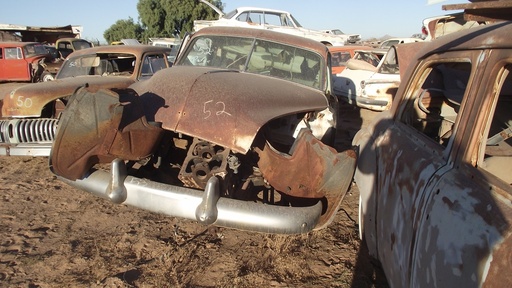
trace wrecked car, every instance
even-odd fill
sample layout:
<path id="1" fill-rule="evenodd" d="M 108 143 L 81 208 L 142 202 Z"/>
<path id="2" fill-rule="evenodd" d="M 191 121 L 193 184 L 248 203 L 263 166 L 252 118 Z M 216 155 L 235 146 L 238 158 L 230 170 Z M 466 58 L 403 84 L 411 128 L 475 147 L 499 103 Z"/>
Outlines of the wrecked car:
<path id="1" fill-rule="evenodd" d="M 346 67 L 348 60 L 354 57 L 357 51 L 366 50 L 371 52 L 372 48 L 367 46 L 351 45 L 347 45 L 345 46 L 332 46 L 328 48 L 331 54 L 331 60 L 332 74 L 335 75 L 341 73 Z"/>
<path id="2" fill-rule="evenodd" d="M 61 38 L 56 41 L 55 46 L 61 57 L 61 58 L 66 58 L 72 53 L 79 50 L 90 48 L 94 47 L 93 43 L 87 40 L 78 38 Z"/>
<path id="3" fill-rule="evenodd" d="M 380 113 L 369 126 L 359 131 L 352 141 L 359 151 L 358 164 L 354 179 L 360 192 L 359 222 L 360 236 L 367 244 L 369 253 L 380 261 L 390 286 L 395 287 L 507 287 L 512 283 L 510 268 L 512 244 L 512 58 L 511 22 L 478 27 L 444 36 L 434 41 L 421 43 L 422 47 L 409 64 L 390 110 Z"/>
<path id="4" fill-rule="evenodd" d="M 395 48 L 388 50 L 370 48 L 356 51 L 354 57 L 346 62 L 346 69 L 335 75 L 334 80 L 334 93 L 338 96 L 340 100 L 362 108 L 378 111 L 382 111 L 388 109 L 391 105 L 393 95 L 396 91 L 400 82 L 400 78 L 399 71 L 395 56 Z"/>
<path id="5" fill-rule="evenodd" d="M 423 39 L 416 37 L 407 37 L 403 38 L 392 38 L 382 41 L 379 47 L 381 49 L 386 49 L 386 50 L 393 46 L 395 46 L 401 44 L 410 43 L 421 42 L 425 41 Z"/>
<path id="6" fill-rule="evenodd" d="M 355 167 L 355 150 L 338 151 L 332 147 L 336 130 L 337 100 L 332 94 L 328 47 L 312 40 L 265 30 L 225 27 L 209 27 L 200 30 L 184 41 L 173 67 L 159 71 L 149 80 L 136 83 L 125 89 L 105 89 L 94 91 L 85 87 L 78 89 L 62 114 L 50 158 L 50 169 L 68 184 L 109 200 L 172 216 L 195 220 L 200 223 L 266 233 L 302 233 L 324 227 L 331 221 L 350 185 Z"/>
<path id="7" fill-rule="evenodd" d="M 51 146 L 54 139 L 58 117 L 64 109 L 69 98 L 77 88 L 83 85 L 88 85 L 91 90 L 103 88 L 125 88 L 137 81 L 149 79 L 156 71 L 170 67 L 167 58 L 170 54 L 171 48 L 144 45 L 122 45 L 117 46 L 101 46 L 77 51 L 69 55 L 67 60 L 63 63 L 54 81 L 24 85 L 13 90 L 8 95 L 2 95 L 0 122 L 0 155 L 9 156 L 49 156 Z"/>
<path id="8" fill-rule="evenodd" d="M 342 46 L 349 43 L 351 37 L 345 34 L 341 35 L 326 33 L 322 31 L 304 28 L 289 12 L 266 8 L 244 7 L 240 7 L 226 14 L 210 3 L 205 0 L 199 0 L 203 3 L 209 6 L 219 14 L 219 20 L 194 20 L 194 31 L 197 31 L 204 27 L 217 26 L 242 27 L 257 29 L 264 29 L 303 37 L 317 41 L 329 46 Z"/>
<path id="9" fill-rule="evenodd" d="M 36 42 L 16 42 L 0 42 L 0 82 L 38 82 L 47 81 L 52 74 L 51 72 L 61 65 L 56 63 L 55 63 L 43 44 Z"/>
<path id="10" fill-rule="evenodd" d="M 327 30 L 323 30 L 324 33 L 327 33 L 335 35 L 345 35 L 343 36 L 347 37 L 346 44 L 356 44 L 360 42 L 361 40 L 361 35 L 359 34 L 347 34 L 343 32 L 339 29 L 329 29 Z"/>
<path id="11" fill-rule="evenodd" d="M 489 24 L 483 21 L 468 20 L 464 18 L 464 12 L 455 13 L 431 17 L 425 18 L 422 22 L 421 32 L 423 37 L 424 37 L 425 41 L 430 41 L 449 34 L 463 30 L 473 28 L 482 25 Z"/>

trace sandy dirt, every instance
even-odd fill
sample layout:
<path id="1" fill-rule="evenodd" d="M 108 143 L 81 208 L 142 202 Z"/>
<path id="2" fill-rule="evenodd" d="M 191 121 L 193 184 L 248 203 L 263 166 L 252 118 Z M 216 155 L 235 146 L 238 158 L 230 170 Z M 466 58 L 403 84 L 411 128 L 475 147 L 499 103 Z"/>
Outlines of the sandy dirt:
<path id="1" fill-rule="evenodd" d="M 367 254 L 365 247 L 358 238 L 357 221 L 358 190 L 354 184 L 347 195 L 334 221 L 328 228 L 302 235 L 288 236 L 254 233 L 201 225 L 192 221 L 169 217 L 122 205 L 116 205 L 69 186 L 61 181 L 49 171 L 46 157 L 0 157 L 0 287 L 364 287 L 389 287 L 380 267 Z M 347 146 L 355 131 L 355 127 L 363 125 L 373 113 L 363 117 L 360 112 L 345 106 L 344 119 L 340 123 L 343 137 L 338 144 Z"/>

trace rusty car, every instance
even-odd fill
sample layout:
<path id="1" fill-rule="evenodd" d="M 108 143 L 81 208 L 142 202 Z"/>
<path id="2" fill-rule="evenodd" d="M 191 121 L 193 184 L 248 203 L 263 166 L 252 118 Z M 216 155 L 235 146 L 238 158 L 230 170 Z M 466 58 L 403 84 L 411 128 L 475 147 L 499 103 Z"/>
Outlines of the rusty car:
<path id="1" fill-rule="evenodd" d="M 359 219 L 360 237 L 365 240 L 370 254 L 379 260 L 391 287 L 510 287 L 512 283 L 510 268 L 512 257 L 512 60 L 512 22 L 502 22 L 491 25 L 476 27 L 441 37 L 431 42 L 420 43 L 421 47 L 408 65 L 390 110 L 380 113 L 371 124 L 358 132 L 352 142 L 358 149 L 358 162 L 354 180 L 360 192 Z"/>
<path id="2" fill-rule="evenodd" d="M 333 148 L 337 113 L 337 98 L 331 94 L 331 83 L 328 48 L 313 40 L 266 30 L 226 27 L 206 27 L 185 40 L 173 67 L 160 71 L 147 81 L 135 83 L 126 89 L 106 89 L 95 91 L 85 87 L 77 89 L 61 116 L 50 158 L 50 169 L 68 184 L 109 200 L 172 216 L 195 220 L 200 223 L 251 231 L 288 234 L 301 233 L 326 227 L 332 220 L 352 181 L 356 159 L 354 149 L 339 151 Z"/>
<path id="3" fill-rule="evenodd" d="M 38 82 L 47 81 L 49 76 L 50 78 L 53 71 L 60 66 L 60 63 L 55 64 L 52 57 L 43 44 L 36 42 L 20 42 L 12 41 L 10 42 L 0 42 L 0 82 Z"/>
<path id="4" fill-rule="evenodd" d="M 88 85 L 89 89 L 112 88 L 125 88 L 137 81 L 149 79 L 156 71 L 170 67 L 167 58 L 170 54 L 171 48 L 143 45 L 120 45 L 118 46 L 100 46 L 76 51 L 69 55 L 68 59 L 64 61 L 54 81 L 29 84 L 18 87 L 2 96 L 0 120 L 0 155 L 15 156 L 48 156 L 55 134 L 58 117 L 65 107 L 68 99 L 79 86 Z"/>

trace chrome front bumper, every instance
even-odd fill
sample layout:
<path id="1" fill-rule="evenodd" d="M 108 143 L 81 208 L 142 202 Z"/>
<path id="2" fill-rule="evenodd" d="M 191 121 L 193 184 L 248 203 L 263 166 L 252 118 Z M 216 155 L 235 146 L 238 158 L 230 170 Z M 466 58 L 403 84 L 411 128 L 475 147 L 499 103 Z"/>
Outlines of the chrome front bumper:
<path id="1" fill-rule="evenodd" d="M 315 205 L 307 207 L 289 207 L 268 205 L 260 203 L 244 201 L 220 197 L 219 179 L 215 177 L 210 178 L 204 191 L 164 184 L 130 176 L 127 175 L 124 161 L 117 159 L 111 163 L 111 172 L 96 170 L 82 180 L 73 181 L 60 177 L 61 180 L 77 188 L 119 204 L 125 204 L 146 210 L 171 216 L 194 220 L 204 224 L 257 232 L 284 234 L 296 234 L 310 232 L 316 225 L 322 212 L 322 205 L 320 201 Z"/>

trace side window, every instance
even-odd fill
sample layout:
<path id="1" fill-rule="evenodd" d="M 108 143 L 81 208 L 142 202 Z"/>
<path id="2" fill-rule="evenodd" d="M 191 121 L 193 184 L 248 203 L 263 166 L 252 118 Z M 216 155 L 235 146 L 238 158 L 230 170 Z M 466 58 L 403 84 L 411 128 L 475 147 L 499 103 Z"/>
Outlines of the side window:
<path id="1" fill-rule="evenodd" d="M 3 50 L 4 49 L 0 48 L 0 59 L 3 59 Z"/>
<path id="2" fill-rule="evenodd" d="M 146 55 L 143 60 L 142 63 L 141 71 L 141 75 L 140 79 L 145 79 L 150 78 L 153 74 L 162 69 L 167 68 L 166 62 L 167 60 L 166 56 L 162 55 L 154 54 L 156 55 Z"/>
<path id="3" fill-rule="evenodd" d="M 265 16 L 265 23 L 266 25 L 281 26 L 286 26 L 281 24 L 280 14 L 268 13 L 266 13 Z"/>
<path id="4" fill-rule="evenodd" d="M 441 145 L 446 146 L 451 136 L 463 96 L 465 92 L 471 71 L 471 64 L 468 62 L 443 62 L 431 64 L 424 72 L 420 79 L 422 79 L 409 100 L 401 116 L 401 122 L 402 122 L 412 127 Z"/>
<path id="5" fill-rule="evenodd" d="M 5 59 L 17 59 L 17 48 L 5 48 Z"/>
<path id="6" fill-rule="evenodd" d="M 263 24 L 264 18 L 264 16 L 263 12 L 255 11 L 251 11 L 249 16 L 248 17 L 247 22 L 254 24 L 259 24 L 259 25 Z"/>
<path id="7" fill-rule="evenodd" d="M 505 70 L 499 84 L 499 93 L 497 101 L 495 101 L 494 107 L 488 117 L 489 121 L 487 125 L 486 141 L 482 145 L 483 156 L 478 164 L 478 166 L 506 182 L 507 184 L 512 185 L 512 106 L 512 65 L 509 65 Z"/>
<path id="8" fill-rule="evenodd" d="M 249 16 L 249 13 L 247 12 L 243 12 L 245 13 L 241 13 L 236 19 L 237 21 L 246 22 L 252 22 Z"/>

